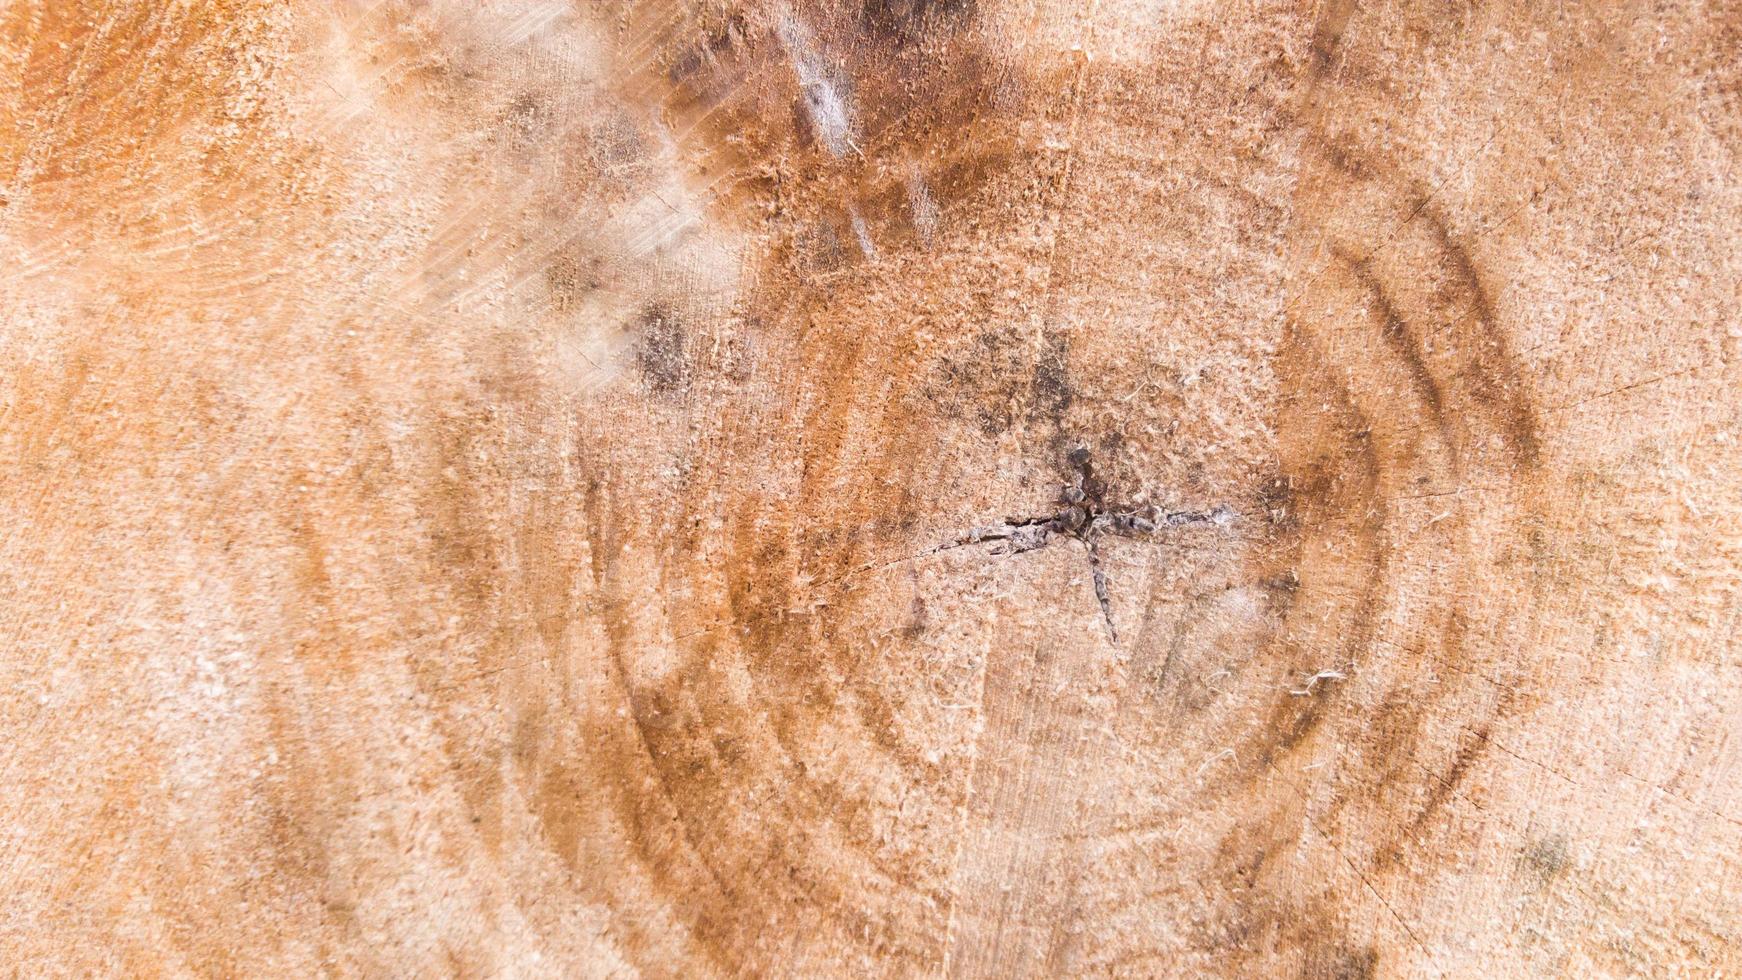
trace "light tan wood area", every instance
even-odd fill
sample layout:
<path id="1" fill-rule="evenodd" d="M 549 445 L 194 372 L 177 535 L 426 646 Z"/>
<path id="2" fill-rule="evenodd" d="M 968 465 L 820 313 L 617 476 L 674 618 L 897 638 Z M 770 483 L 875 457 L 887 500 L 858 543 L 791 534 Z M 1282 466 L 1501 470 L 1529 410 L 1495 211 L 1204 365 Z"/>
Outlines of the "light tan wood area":
<path id="1" fill-rule="evenodd" d="M 655 977 L 766 976 L 1705 977 L 1742 972 L 1742 4 L 1704 1 L 656 0 L 9 0 L 0 17 L 0 972 L 36 976 Z"/>

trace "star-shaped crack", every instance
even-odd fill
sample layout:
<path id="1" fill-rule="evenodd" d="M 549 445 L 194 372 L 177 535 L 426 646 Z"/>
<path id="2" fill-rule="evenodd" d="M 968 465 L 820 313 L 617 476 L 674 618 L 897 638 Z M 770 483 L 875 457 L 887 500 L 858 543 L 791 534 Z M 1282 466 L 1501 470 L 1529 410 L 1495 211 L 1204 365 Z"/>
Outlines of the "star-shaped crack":
<path id="1" fill-rule="evenodd" d="M 1197 524 L 1228 525 L 1236 513 L 1224 505 L 1201 511 L 1164 511 L 1151 504 L 1119 508 L 1106 504 L 1104 484 L 1094 476 L 1089 450 L 1079 447 L 1068 456 L 1073 472 L 1071 481 L 1062 488 L 1057 512 L 1047 516 L 1009 520 L 1001 524 L 975 528 L 942 547 L 946 548 L 993 542 L 1001 553 L 1014 554 L 1038 549 L 1048 544 L 1055 535 L 1077 539 L 1084 543 L 1096 594 L 1111 642 L 1118 643 L 1117 629 L 1112 614 L 1107 577 L 1102 565 L 1098 540 L 1104 535 L 1145 538 L 1164 530 Z"/>

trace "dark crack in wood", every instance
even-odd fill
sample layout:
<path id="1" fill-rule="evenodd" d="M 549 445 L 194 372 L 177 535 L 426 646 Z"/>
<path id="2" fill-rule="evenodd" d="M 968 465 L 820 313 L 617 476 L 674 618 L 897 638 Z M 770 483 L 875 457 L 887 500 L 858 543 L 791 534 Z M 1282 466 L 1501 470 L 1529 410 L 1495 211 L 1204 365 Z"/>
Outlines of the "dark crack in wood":
<path id="1" fill-rule="evenodd" d="M 1118 634 L 1112 611 L 1109 582 L 1101 561 L 1099 539 L 1104 535 L 1144 538 L 1162 531 L 1198 524 L 1226 525 L 1234 519 L 1234 511 L 1225 505 L 1206 510 L 1163 511 L 1152 504 L 1120 508 L 1108 507 L 1104 501 L 1105 486 L 1094 476 L 1089 450 L 1080 447 L 1068 456 L 1073 471 L 1071 481 L 1062 488 L 1058 498 L 1059 510 L 1048 516 L 1008 519 L 1003 523 L 976 528 L 937 547 L 935 551 L 992 542 L 996 554 L 1016 554 L 1045 547 L 1055 535 L 1078 539 L 1084 544 L 1096 595 L 1111 642 L 1118 644 Z"/>

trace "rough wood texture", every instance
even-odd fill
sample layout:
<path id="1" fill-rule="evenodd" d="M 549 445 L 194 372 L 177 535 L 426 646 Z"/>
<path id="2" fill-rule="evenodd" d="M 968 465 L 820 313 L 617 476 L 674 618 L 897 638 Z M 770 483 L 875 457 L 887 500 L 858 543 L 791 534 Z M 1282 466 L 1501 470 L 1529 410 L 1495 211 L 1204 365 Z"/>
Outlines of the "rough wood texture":
<path id="1" fill-rule="evenodd" d="M 1742 7 L 1735 2 L 829 1 L 593 4 L 572 0 L 9 0 L 0 19 L 0 960 L 19 975 L 660 976 L 1711 976 L 1742 971 L 1742 320 Z"/>

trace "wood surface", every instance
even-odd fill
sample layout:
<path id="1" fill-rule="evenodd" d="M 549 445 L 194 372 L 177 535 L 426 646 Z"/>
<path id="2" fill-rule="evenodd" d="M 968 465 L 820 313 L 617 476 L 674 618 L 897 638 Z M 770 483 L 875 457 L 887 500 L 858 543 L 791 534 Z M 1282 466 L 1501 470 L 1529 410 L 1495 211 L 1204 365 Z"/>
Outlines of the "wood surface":
<path id="1" fill-rule="evenodd" d="M 0 971 L 21 977 L 1138 976 L 1472 977 L 1742 976 L 1742 5 L 1735 0 L 822 0 L 3 0 L 0 43 Z"/>

